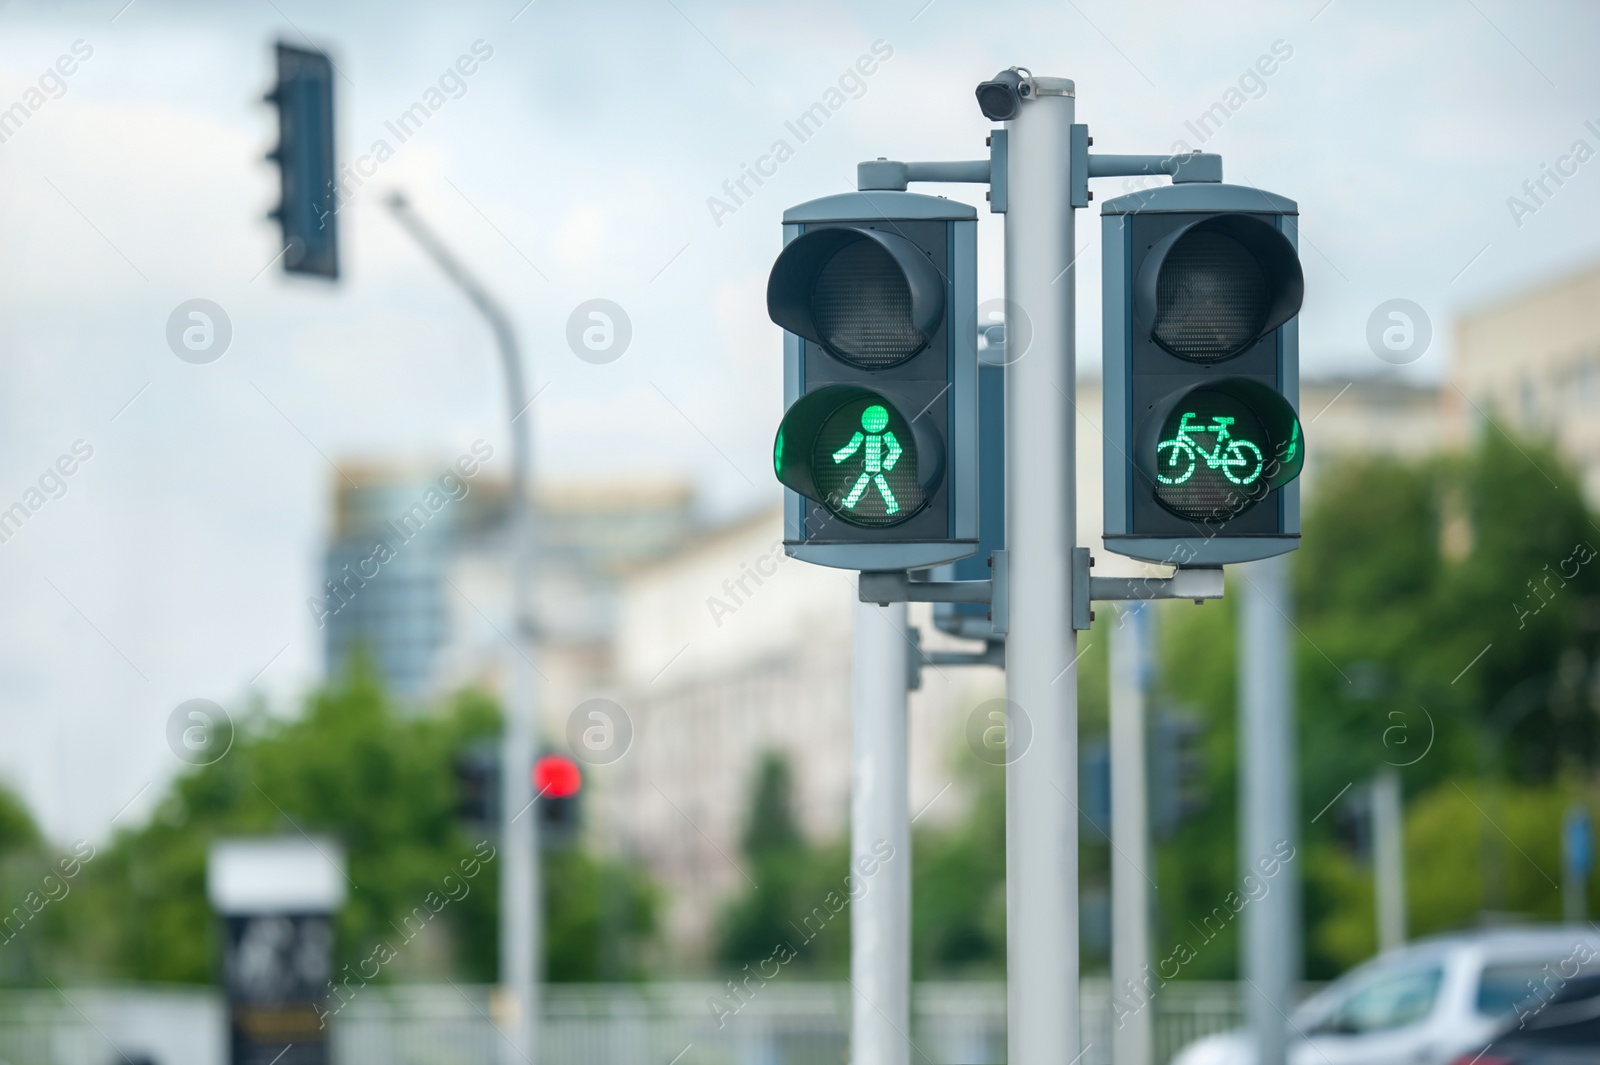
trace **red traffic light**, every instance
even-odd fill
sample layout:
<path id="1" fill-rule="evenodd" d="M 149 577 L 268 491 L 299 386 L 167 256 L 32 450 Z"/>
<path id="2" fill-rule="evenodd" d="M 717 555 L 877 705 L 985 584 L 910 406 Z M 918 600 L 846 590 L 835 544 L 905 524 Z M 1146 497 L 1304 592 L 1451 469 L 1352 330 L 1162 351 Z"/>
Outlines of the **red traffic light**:
<path id="1" fill-rule="evenodd" d="M 552 798 L 568 798 L 577 794 L 581 788 L 582 776 L 577 763 L 570 758 L 560 755 L 547 755 L 537 760 L 533 772 L 533 783 L 536 793 Z"/>

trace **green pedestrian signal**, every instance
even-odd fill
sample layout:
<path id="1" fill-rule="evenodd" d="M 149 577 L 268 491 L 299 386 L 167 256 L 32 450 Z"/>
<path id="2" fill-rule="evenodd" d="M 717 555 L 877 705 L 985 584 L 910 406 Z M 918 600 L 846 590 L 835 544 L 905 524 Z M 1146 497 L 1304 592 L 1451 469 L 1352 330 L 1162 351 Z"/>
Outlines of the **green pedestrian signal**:
<path id="1" fill-rule="evenodd" d="M 803 398 L 785 415 L 774 445 L 774 466 L 779 480 L 804 496 L 816 500 L 832 516 L 851 525 L 863 528 L 893 526 L 914 517 L 923 507 L 943 476 L 936 440 L 925 439 L 919 445 L 918 434 L 891 399 L 873 391 L 846 386 L 832 386 Z"/>

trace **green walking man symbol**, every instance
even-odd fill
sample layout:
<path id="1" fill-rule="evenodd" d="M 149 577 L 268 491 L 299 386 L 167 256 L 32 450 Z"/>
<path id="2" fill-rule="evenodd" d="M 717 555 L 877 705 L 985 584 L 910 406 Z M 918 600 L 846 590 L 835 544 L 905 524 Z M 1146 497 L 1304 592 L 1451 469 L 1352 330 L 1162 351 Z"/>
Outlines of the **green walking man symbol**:
<path id="1" fill-rule="evenodd" d="M 863 461 L 862 471 L 842 505 L 847 509 L 855 509 L 869 484 L 875 485 L 888 515 L 897 513 L 900 507 L 883 474 L 893 470 L 904 450 L 891 431 L 885 431 L 889 420 L 886 407 L 876 404 L 866 408 L 861 415 L 861 431 L 856 431 L 848 444 L 833 453 L 832 457 L 834 464 L 842 464 L 861 450 Z"/>

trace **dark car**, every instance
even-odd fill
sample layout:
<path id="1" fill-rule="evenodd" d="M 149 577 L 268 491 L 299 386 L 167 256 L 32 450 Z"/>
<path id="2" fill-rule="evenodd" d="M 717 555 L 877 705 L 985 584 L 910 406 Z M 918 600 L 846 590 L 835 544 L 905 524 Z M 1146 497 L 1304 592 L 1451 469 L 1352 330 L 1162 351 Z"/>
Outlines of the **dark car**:
<path id="1" fill-rule="evenodd" d="M 1454 1065 L 1600 1065 L 1600 974 L 1569 979 L 1544 997 L 1537 995 L 1520 1005 L 1518 1016 L 1506 1022 L 1492 1041 L 1478 1054 L 1463 1054 Z"/>

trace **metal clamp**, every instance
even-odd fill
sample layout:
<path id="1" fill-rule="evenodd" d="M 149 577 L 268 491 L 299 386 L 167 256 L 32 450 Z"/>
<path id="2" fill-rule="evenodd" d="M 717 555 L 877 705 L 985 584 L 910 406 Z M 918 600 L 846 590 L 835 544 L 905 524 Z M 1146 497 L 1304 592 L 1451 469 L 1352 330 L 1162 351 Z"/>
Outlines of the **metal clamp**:
<path id="1" fill-rule="evenodd" d="M 1207 567 L 1177 568 L 1171 577 L 1096 577 L 1091 575 L 1092 558 L 1089 549 L 1080 547 L 1073 550 L 1073 628 L 1080 631 L 1088 630 L 1094 618 L 1092 602 L 1141 601 L 1159 599 L 1191 599 L 1198 604 L 1208 599 L 1222 599 L 1225 592 L 1222 567 Z"/>

